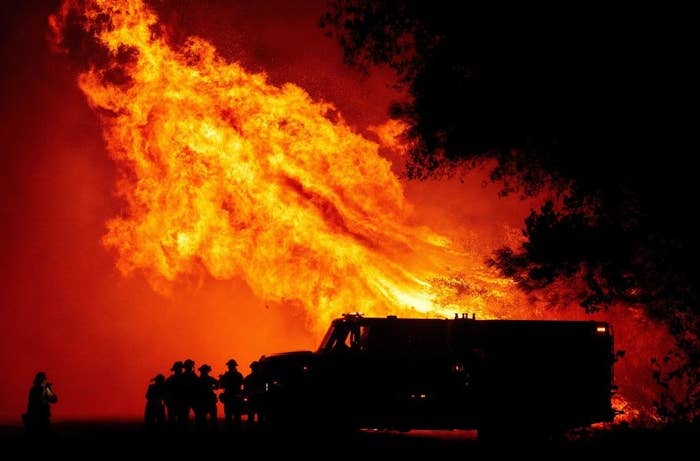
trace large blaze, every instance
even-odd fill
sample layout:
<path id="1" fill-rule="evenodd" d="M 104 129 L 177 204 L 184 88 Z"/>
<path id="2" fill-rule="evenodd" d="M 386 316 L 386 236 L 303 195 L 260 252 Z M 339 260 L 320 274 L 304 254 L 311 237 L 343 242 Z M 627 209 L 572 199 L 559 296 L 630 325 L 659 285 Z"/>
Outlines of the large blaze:
<path id="1" fill-rule="evenodd" d="M 250 73 L 236 63 L 225 62 L 207 41 L 191 37 L 181 49 L 172 49 L 161 34 L 156 34 L 157 17 L 141 0 L 97 1 L 77 5 L 68 1 L 51 23 L 57 33 L 75 7 L 84 6 L 84 27 L 109 53 L 108 60 L 80 75 L 79 84 L 93 108 L 103 114 L 104 132 L 110 153 L 123 169 L 117 192 L 126 202 L 125 214 L 111 220 L 103 243 L 117 252 L 119 269 L 126 274 L 141 269 L 156 289 L 168 290 L 170 283 L 191 279 L 204 271 L 221 280 L 241 276 L 261 299 L 304 307 L 313 323 L 323 329 L 330 318 L 351 310 L 374 314 L 439 315 L 465 310 L 489 317 L 509 291 L 509 282 L 488 273 L 479 256 L 456 250 L 449 240 L 425 227 L 411 224 L 411 208 L 389 162 L 378 154 L 379 145 L 352 131 L 330 103 L 312 100 L 305 91 L 291 83 L 278 87 L 266 82 L 266 75 Z M 459 306 L 451 304 L 456 290 L 462 293 Z"/>
<path id="2" fill-rule="evenodd" d="M 62 400 L 77 415 L 103 412 L 104 400 L 91 406 L 80 401 L 85 389 L 64 361 L 79 359 L 101 338 L 109 338 L 113 358 L 123 354 L 119 363 L 142 367 L 113 382 L 105 378 L 94 397 L 117 395 L 111 413 L 134 415 L 140 413 L 143 373 L 189 353 L 194 342 L 201 346 L 195 358 L 220 366 L 231 353 L 251 359 L 269 352 L 271 333 L 252 339 L 236 331 L 236 340 L 229 340 L 228 325 L 219 326 L 217 340 L 179 343 L 176 335 L 191 335 L 189 321 L 201 332 L 209 327 L 206 319 L 183 310 L 216 309 L 237 310 L 235 299 L 228 304 L 231 291 L 216 292 L 224 283 L 239 288 L 241 278 L 258 298 L 290 311 L 302 312 L 311 336 L 319 338 L 329 320 L 344 312 L 359 311 L 369 315 L 452 316 L 456 312 L 476 313 L 478 318 L 588 318 L 572 299 L 561 296 L 558 303 L 535 302 L 508 279 L 499 276 L 483 262 L 499 245 L 515 245 L 523 237 L 516 228 L 501 232 L 492 205 L 482 198 L 471 199 L 458 184 L 401 182 L 380 152 L 401 150 L 400 127 L 393 121 L 368 127 L 366 136 L 345 120 L 333 104 L 316 99 L 295 84 L 274 85 L 264 74 L 250 72 L 240 64 L 225 59 L 205 39 L 172 40 L 152 9 L 141 0 L 66 0 L 49 20 L 53 45 L 90 61 L 77 80 L 90 106 L 99 116 L 107 149 L 120 170 L 116 190 L 122 210 L 108 221 L 102 243 L 115 253 L 117 266 L 123 274 L 143 274 L 156 292 L 177 294 L 183 300 L 168 307 L 179 314 L 167 319 L 148 311 L 155 302 L 140 301 L 144 294 L 115 289 L 121 296 L 106 303 L 121 316 L 91 315 L 92 298 L 73 310 L 77 333 L 66 345 L 66 357 L 57 352 L 52 364 L 75 397 Z M 617 346 L 628 352 L 616 366 L 617 407 L 625 410 L 627 417 L 650 414 L 655 395 L 648 358 L 661 355 L 673 344 L 667 331 L 630 306 L 618 306 L 596 318 L 614 323 Z M 445 208 L 427 214 L 433 205 L 410 203 L 406 195 L 426 196 L 438 189 Z M 467 203 L 493 223 L 479 226 L 452 214 Z M 168 329 L 159 351 L 143 351 L 151 345 L 154 329 Z M 194 296 L 187 288 L 210 282 L 216 278 L 215 290 Z M 289 319 L 270 316 L 276 331 L 287 331 Z M 80 182 L 78 172 L 64 181 L 71 186 Z M 90 359 L 97 364 L 104 362 L 100 352 Z M 217 312 L 221 324 L 233 317 Z M 66 291 L 86 283 L 81 277 Z M 138 361 L 128 354 L 139 351 Z M 83 325 L 93 325 L 85 335 Z"/>

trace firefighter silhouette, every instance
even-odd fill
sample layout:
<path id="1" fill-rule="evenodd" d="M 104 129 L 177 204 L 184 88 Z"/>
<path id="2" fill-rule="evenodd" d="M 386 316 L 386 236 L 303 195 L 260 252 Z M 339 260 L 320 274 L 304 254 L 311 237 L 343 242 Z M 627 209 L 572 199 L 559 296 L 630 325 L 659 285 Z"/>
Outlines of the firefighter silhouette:
<path id="1" fill-rule="evenodd" d="M 251 373 L 245 377 L 243 381 L 244 409 L 247 416 L 247 422 L 251 424 L 256 421 L 261 422 L 263 418 L 263 414 L 261 406 L 262 402 L 261 396 L 264 391 L 264 383 L 260 371 L 260 363 L 254 360 L 250 365 Z"/>
<path id="2" fill-rule="evenodd" d="M 182 381 L 184 366 L 182 361 L 175 361 L 171 369 L 172 373 L 167 379 L 165 383 L 165 404 L 167 408 L 167 417 L 169 425 L 180 425 L 186 422 L 182 420 L 184 403 L 183 380 Z"/>
<path id="3" fill-rule="evenodd" d="M 164 401 L 166 397 L 166 381 L 164 375 L 159 374 L 151 380 L 152 384 L 149 384 L 146 394 L 147 403 L 146 404 L 144 416 L 144 421 L 147 428 L 151 428 L 162 427 L 165 423 L 165 406 Z"/>
<path id="4" fill-rule="evenodd" d="M 241 422 L 242 402 L 241 388 L 243 383 L 243 376 L 237 369 L 237 363 L 234 359 L 230 359 L 227 363 L 228 371 L 220 376 L 220 385 L 223 390 L 219 397 L 220 400 L 224 405 L 225 422 L 228 427 L 239 427 Z"/>
<path id="5" fill-rule="evenodd" d="M 29 392 L 27 411 L 22 417 L 25 428 L 27 432 L 33 435 L 40 435 L 47 434 L 50 429 L 50 415 L 51 417 L 50 405 L 57 403 L 57 395 L 53 392 L 51 383 L 48 382 L 46 372 L 40 371 L 35 376 L 33 384 Z"/>
<path id="6" fill-rule="evenodd" d="M 205 427 L 207 424 L 207 416 L 210 416 L 210 423 L 212 427 L 216 427 L 217 423 L 217 398 L 215 390 L 219 388 L 219 383 L 216 379 L 209 375 L 211 368 L 207 363 L 199 367 L 200 374 L 196 391 L 195 416 L 195 420 L 198 427 Z"/>
<path id="7" fill-rule="evenodd" d="M 189 420 L 190 411 L 194 412 L 197 399 L 197 392 L 199 379 L 194 370 L 195 362 L 191 359 L 187 359 L 183 362 L 184 370 L 182 376 L 183 408 L 182 406 L 182 423 L 187 424 Z"/>

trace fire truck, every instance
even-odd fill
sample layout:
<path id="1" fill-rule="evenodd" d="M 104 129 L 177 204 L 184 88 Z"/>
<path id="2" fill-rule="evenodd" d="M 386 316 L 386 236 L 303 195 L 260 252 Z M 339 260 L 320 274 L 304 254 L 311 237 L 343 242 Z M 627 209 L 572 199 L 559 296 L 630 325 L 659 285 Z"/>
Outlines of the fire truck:
<path id="1" fill-rule="evenodd" d="M 477 429 L 480 438 L 497 433 L 556 434 L 568 429 L 612 420 L 615 414 L 612 407 L 614 354 L 611 324 L 589 321 L 479 320 L 463 315 L 453 319 L 371 318 L 354 313 L 333 320 L 317 351 L 299 351 L 262 356 L 259 362 L 259 382 L 264 383 L 256 399 L 262 419 L 272 424 L 300 427 L 310 425 L 327 428 L 430 429 Z"/>

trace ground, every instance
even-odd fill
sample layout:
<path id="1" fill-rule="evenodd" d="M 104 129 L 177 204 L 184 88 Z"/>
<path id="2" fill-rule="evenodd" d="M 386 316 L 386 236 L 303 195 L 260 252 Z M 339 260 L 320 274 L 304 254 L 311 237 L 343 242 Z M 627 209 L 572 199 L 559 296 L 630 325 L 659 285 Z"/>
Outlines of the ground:
<path id="1" fill-rule="evenodd" d="M 695 457 L 700 439 L 700 429 L 696 426 L 659 430 L 637 429 L 618 427 L 601 431 L 589 431 L 554 442 L 517 441 L 483 444 L 478 441 L 474 431 L 412 431 L 403 433 L 387 431 L 360 431 L 343 434 L 324 433 L 300 430 L 293 433 L 273 433 L 256 429 L 233 431 L 221 430 L 202 434 L 192 431 L 181 433 L 154 433 L 146 431 L 140 422 L 83 422 L 55 422 L 51 437 L 38 440 L 27 437 L 19 425 L 0 425 L 0 444 L 6 453 L 13 453 L 12 458 L 32 458 L 36 455 L 53 455 L 66 456 L 70 459 L 81 458 L 97 459 L 119 457 L 188 457 L 199 459 L 212 456 L 253 456 L 261 458 L 294 459 L 402 459 L 429 458 L 441 459 L 445 455 L 486 459 L 517 454 L 517 458 L 528 459 L 530 455 L 563 459 L 576 458 L 598 459 L 642 457 L 646 459 L 657 456 L 664 459 L 683 456 Z"/>

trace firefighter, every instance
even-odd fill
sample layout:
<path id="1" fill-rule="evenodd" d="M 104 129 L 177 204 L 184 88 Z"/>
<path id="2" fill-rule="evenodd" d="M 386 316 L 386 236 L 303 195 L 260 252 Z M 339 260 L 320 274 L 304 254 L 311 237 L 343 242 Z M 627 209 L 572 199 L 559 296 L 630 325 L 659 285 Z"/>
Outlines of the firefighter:
<path id="1" fill-rule="evenodd" d="M 224 389 L 219 398 L 224 405 L 225 420 L 227 427 L 239 427 L 241 422 L 242 402 L 241 389 L 243 382 L 243 376 L 237 369 L 237 361 L 231 358 L 227 363 L 228 371 L 220 376 L 220 386 Z"/>
<path id="2" fill-rule="evenodd" d="M 253 361 L 250 365 L 251 373 L 244 378 L 243 383 L 243 391 L 245 403 L 245 409 L 247 416 L 247 421 L 250 425 L 255 422 L 257 416 L 257 421 L 261 423 L 263 415 L 260 407 L 262 403 L 260 397 L 264 390 L 264 383 L 260 371 L 260 366 L 258 361 Z"/>
<path id="3" fill-rule="evenodd" d="M 165 383 L 165 404 L 167 408 L 167 416 L 168 424 L 172 426 L 183 424 L 182 418 L 184 402 L 183 387 L 182 379 L 184 366 L 183 361 L 175 361 L 171 369 L 172 373 L 167 379 Z"/>
<path id="4" fill-rule="evenodd" d="M 57 403 L 57 395 L 53 392 L 51 383 L 47 379 L 46 372 L 40 371 L 35 376 L 33 384 L 29 392 L 28 404 L 26 413 L 22 415 L 26 431 L 33 435 L 44 435 L 48 433 L 50 429 L 50 405 Z"/>
<path id="5" fill-rule="evenodd" d="M 166 395 L 166 381 L 164 375 L 159 374 L 151 380 L 152 384 L 149 384 L 146 395 L 147 402 L 146 404 L 144 418 L 145 424 L 147 428 L 151 428 L 162 427 L 165 423 L 165 406 L 164 402 Z"/>
<path id="6" fill-rule="evenodd" d="M 204 364 L 198 368 L 200 375 L 198 379 L 197 395 L 195 409 L 195 419 L 198 427 L 202 428 L 207 426 L 207 414 L 210 418 L 210 423 L 212 427 L 216 427 L 217 423 L 217 397 L 214 391 L 219 388 L 219 383 L 216 379 L 209 375 L 211 368 L 208 364 Z"/>
<path id="7" fill-rule="evenodd" d="M 194 413 L 196 404 L 199 379 L 194 370 L 195 362 L 191 359 L 187 359 L 183 362 L 184 370 L 182 376 L 182 388 L 183 402 L 181 418 L 181 424 L 186 425 L 189 421 L 190 410 Z"/>

